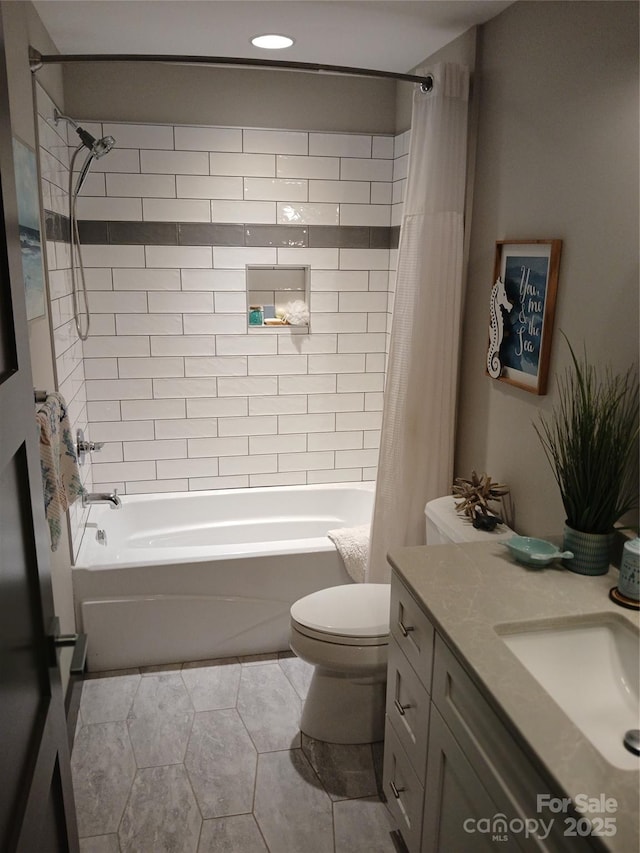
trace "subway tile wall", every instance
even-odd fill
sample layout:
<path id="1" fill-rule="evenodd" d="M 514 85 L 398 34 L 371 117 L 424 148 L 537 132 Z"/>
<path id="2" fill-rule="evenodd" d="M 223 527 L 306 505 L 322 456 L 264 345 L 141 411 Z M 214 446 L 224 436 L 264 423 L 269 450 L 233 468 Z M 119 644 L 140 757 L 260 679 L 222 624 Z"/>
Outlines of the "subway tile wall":
<path id="1" fill-rule="evenodd" d="M 77 336 L 73 315 L 70 250 L 68 220 L 68 180 L 70 162 L 66 123 L 55 123 L 54 116 L 55 105 L 40 84 L 36 82 L 36 96 L 41 192 L 45 218 L 45 262 L 48 284 L 48 310 L 53 344 L 54 368 L 57 388 L 66 400 L 73 436 L 79 427 L 88 435 L 89 431 L 82 343 Z M 73 551 L 77 554 L 88 513 L 77 500 L 69 510 L 70 532 Z M 79 470 L 83 484 L 88 491 L 92 490 L 91 464 L 87 461 Z"/>
<path id="2" fill-rule="evenodd" d="M 375 479 L 396 252 L 389 245 L 390 226 L 400 223 L 408 137 L 181 126 L 82 123 L 94 136 L 114 135 L 118 146 L 94 164 L 78 204 L 92 317 L 91 335 L 83 346 L 83 383 L 91 439 L 106 443 L 92 463 L 93 488 L 135 493 Z M 247 329 L 245 264 L 298 264 L 310 266 L 310 333 L 287 329 Z M 52 211 L 64 214 L 64 205 L 52 203 Z"/>

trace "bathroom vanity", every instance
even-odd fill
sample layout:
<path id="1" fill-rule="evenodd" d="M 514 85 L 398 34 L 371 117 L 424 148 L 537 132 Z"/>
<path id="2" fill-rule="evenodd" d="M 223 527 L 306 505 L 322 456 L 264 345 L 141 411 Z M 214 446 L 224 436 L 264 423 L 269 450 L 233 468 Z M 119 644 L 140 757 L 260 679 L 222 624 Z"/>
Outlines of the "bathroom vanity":
<path id="1" fill-rule="evenodd" d="M 618 578 L 616 569 L 601 577 L 580 576 L 555 565 L 544 569 L 528 569 L 514 562 L 499 543 L 401 548 L 391 552 L 392 578 L 383 785 L 388 807 L 409 853 L 470 853 L 474 851 L 612 851 L 628 853 L 639 849 L 640 758 L 622 747 L 623 730 L 609 738 L 606 730 L 621 710 L 623 719 L 637 721 L 638 614 L 612 604 L 607 594 Z M 622 699 L 602 682 L 597 667 L 611 665 L 622 688 Z M 567 673 L 558 686 L 546 681 L 546 669 Z M 533 664 L 519 654 L 521 644 L 534 649 Z M 617 659 L 618 641 L 623 644 L 621 660 Z"/>

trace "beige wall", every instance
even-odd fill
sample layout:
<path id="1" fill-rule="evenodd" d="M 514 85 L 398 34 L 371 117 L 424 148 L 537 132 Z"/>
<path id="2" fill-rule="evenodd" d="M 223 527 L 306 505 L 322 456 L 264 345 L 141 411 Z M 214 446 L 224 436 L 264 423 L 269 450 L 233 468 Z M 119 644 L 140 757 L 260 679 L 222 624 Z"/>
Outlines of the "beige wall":
<path id="1" fill-rule="evenodd" d="M 37 146 L 33 103 L 32 78 L 28 60 L 28 49 L 30 44 L 43 53 L 56 53 L 55 46 L 49 37 L 31 3 L 22 2 L 18 3 L 4 2 L 0 4 L 5 37 L 7 70 L 10 97 L 11 133 L 35 150 Z M 57 551 L 51 554 L 51 572 L 55 611 L 60 619 L 62 632 L 71 632 L 75 630 L 68 534 L 64 525 L 63 534 Z M 55 389 L 53 359 L 48 316 L 30 321 L 29 326 L 30 349 L 34 387 L 43 390 Z M 39 72 L 39 79 L 50 94 L 62 105 L 62 75 L 59 68 L 51 67 Z M 66 686 L 67 670 L 63 667 L 63 686 Z M 70 658 L 73 650 L 63 650 L 63 656 Z"/>
<path id="2" fill-rule="evenodd" d="M 395 118 L 395 81 L 301 73 L 275 70 L 269 71 L 153 63 L 108 63 L 66 64 L 64 68 L 66 106 L 70 114 L 84 119 L 127 121 L 139 123 L 165 123 L 371 133 L 393 133 Z"/>
<path id="3" fill-rule="evenodd" d="M 638 358 L 638 4 L 617 2 L 519 2 L 482 27 L 478 75 L 481 83 L 480 119 L 474 208 L 465 320 L 456 468 L 457 475 L 468 475 L 473 468 L 510 483 L 516 507 L 516 526 L 523 534 L 546 535 L 561 531 L 564 517 L 558 491 L 532 426 L 540 412 L 549 411 L 556 398 L 555 377 L 568 364 L 568 350 L 558 330 L 563 330 L 578 350 L 586 343 L 590 358 L 623 370 Z M 496 239 L 561 237 L 563 244 L 548 396 L 538 397 L 489 378 L 483 373 L 488 334 L 488 299 L 492 281 Z"/>

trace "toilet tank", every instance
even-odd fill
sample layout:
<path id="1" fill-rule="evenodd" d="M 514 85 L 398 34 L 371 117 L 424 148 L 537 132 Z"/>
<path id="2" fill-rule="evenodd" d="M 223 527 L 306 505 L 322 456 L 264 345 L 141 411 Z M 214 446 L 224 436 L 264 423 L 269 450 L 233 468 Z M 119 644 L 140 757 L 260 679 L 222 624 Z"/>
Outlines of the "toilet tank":
<path id="1" fill-rule="evenodd" d="M 455 499 L 452 494 L 429 501 L 425 507 L 426 544 L 446 544 L 479 541 L 495 541 L 504 537 L 509 537 L 513 532 L 506 524 L 499 524 L 493 532 L 479 530 L 473 527 L 471 519 L 457 512 L 455 508 Z"/>

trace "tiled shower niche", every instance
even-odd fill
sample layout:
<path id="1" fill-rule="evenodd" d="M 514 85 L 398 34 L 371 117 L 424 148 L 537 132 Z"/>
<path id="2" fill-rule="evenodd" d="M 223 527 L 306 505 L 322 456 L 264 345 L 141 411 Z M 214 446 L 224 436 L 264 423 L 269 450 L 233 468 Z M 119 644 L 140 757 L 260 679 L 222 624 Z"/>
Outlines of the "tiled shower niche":
<path id="1" fill-rule="evenodd" d="M 94 489 L 138 493 L 375 479 L 397 241 L 408 133 L 399 137 L 227 128 L 80 122 L 95 136 L 114 135 L 117 147 L 94 163 L 77 206 L 92 317 L 91 334 L 82 348 L 90 439 L 106 443 L 92 463 Z M 307 268 L 310 327 L 303 329 L 249 327 L 246 266 Z"/>
<path id="2" fill-rule="evenodd" d="M 247 266 L 246 271 L 247 310 L 249 331 L 255 331 L 261 329 L 288 331 L 307 334 L 310 330 L 309 301 L 309 291 L 310 271 L 309 267 L 284 266 Z"/>

